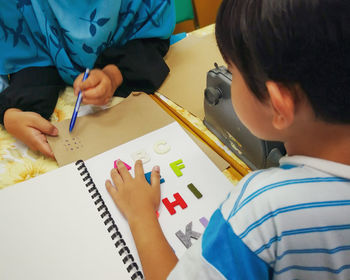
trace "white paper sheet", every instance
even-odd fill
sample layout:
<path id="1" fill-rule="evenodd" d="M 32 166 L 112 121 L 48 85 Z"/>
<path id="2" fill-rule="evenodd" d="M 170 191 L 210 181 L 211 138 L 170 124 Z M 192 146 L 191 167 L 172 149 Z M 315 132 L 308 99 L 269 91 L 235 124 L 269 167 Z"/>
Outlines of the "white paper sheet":
<path id="1" fill-rule="evenodd" d="M 26 279 L 130 279 L 130 275 L 127 271 L 102 220 L 96 208 L 74 163 L 58 169 L 12 187 L 0 191 L 0 280 Z M 123 237 L 139 265 L 140 263 L 128 224 L 114 204 L 105 187 L 105 181 L 109 178 L 116 159 L 120 159 L 132 167 L 132 175 L 134 164 L 132 154 L 141 150 L 148 154 L 150 161 L 144 164 L 144 171 L 149 173 L 154 165 L 160 165 L 161 177 L 166 180 L 161 185 L 161 199 L 166 198 L 173 202 L 175 193 L 179 193 L 188 206 L 184 210 L 179 206 L 174 207 L 176 213 L 172 216 L 161 201 L 159 212 L 159 220 L 168 241 L 179 257 L 186 251 L 186 247 L 176 235 L 179 230 L 186 234 L 186 225 L 192 222 L 192 230 L 201 234 L 204 232 L 205 227 L 199 220 L 204 217 L 208 221 L 213 212 L 226 197 L 233 186 L 219 170 L 183 130 L 178 124 L 174 122 L 162 128 L 85 161 L 89 172 Z M 159 154 L 154 151 L 154 144 L 160 141 L 166 142 L 171 148 L 167 153 Z M 181 170 L 182 176 L 178 177 L 168 164 L 181 159 L 184 166 Z M 199 200 L 187 187 L 191 182 L 203 195 Z M 192 244 L 197 240 L 191 239 Z"/>
<path id="2" fill-rule="evenodd" d="M 135 251 L 135 247 L 133 247 L 132 236 L 126 221 L 114 204 L 105 187 L 105 182 L 106 178 L 110 178 L 110 172 L 113 167 L 114 160 L 120 159 L 132 167 L 130 172 L 133 174 L 134 161 L 132 157 L 132 153 L 142 150 L 146 151 L 151 160 L 143 165 L 146 173 L 152 170 L 153 165 L 160 165 L 161 177 L 165 179 L 165 182 L 161 184 L 161 199 L 168 198 L 171 203 L 175 200 L 172 194 L 179 193 L 186 203 L 188 208 L 183 209 L 179 206 L 175 206 L 176 214 L 171 215 L 161 201 L 159 212 L 159 220 L 168 241 L 179 258 L 187 249 L 175 234 L 179 230 L 185 233 L 186 225 L 192 221 L 192 230 L 203 234 L 205 228 L 199 220 L 200 218 L 204 217 L 209 220 L 213 212 L 226 197 L 228 193 L 233 189 L 233 185 L 229 181 L 221 172 L 188 136 L 178 124 L 174 122 L 162 128 L 92 158 L 86 161 L 86 165 L 90 171 L 92 177 L 111 213 L 129 245 Z M 157 154 L 153 148 L 154 144 L 161 140 L 165 141 L 171 147 L 168 153 L 162 154 Z M 185 166 L 181 171 L 183 175 L 178 178 L 168 164 L 172 162 L 179 160 L 180 158 Z M 202 193 L 203 197 L 198 200 L 194 195 L 186 186 L 191 183 Z M 193 238 L 191 242 L 196 242 Z"/>
<path id="3" fill-rule="evenodd" d="M 40 280 L 55 279 L 59 280 L 94 279 L 131 279 L 125 267 L 115 249 L 112 241 L 90 197 L 74 164 L 71 164 L 61 168 L 0 191 L 0 280 L 14 280 L 31 279 Z"/>

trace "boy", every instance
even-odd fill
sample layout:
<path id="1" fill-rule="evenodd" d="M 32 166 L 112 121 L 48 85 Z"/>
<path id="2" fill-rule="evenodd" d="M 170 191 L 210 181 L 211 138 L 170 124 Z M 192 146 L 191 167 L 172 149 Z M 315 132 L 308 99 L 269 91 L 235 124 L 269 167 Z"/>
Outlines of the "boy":
<path id="1" fill-rule="evenodd" d="M 164 238 L 154 213 L 159 204 L 159 167 L 153 168 L 151 188 L 144 179 L 141 162 L 135 164 L 135 179 L 130 176 L 123 164 L 118 164 L 118 170 L 112 170 L 111 175 L 114 185 L 108 180 L 106 186 L 115 203 L 128 219 L 138 249 L 146 279 L 273 279 L 350 279 L 350 69 L 350 5 L 348 1 L 338 0 L 224 0 L 218 13 L 216 31 L 218 46 L 232 73 L 231 95 L 235 111 L 242 121 L 256 136 L 269 140 L 283 141 L 289 156 L 281 159 L 279 167 L 250 173 L 239 183 L 238 191 L 233 192 L 223 204 L 213 215 L 201 239 L 192 246 L 179 262 Z M 128 204 L 132 196 L 133 203 Z"/>

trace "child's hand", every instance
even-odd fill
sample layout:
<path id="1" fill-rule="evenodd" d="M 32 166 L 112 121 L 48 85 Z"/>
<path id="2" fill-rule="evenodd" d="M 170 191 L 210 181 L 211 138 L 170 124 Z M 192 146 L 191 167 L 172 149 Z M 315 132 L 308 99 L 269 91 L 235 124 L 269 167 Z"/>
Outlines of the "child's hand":
<path id="1" fill-rule="evenodd" d="M 106 182 L 107 189 L 119 209 L 128 220 L 130 227 L 141 262 L 144 274 L 146 279 L 166 279 L 170 272 L 175 266 L 178 260 L 173 250 L 167 241 L 163 233 L 155 212 L 158 209 L 160 201 L 160 173 L 159 166 L 154 166 L 151 175 L 151 185 L 146 181 L 141 159 L 135 162 L 135 178 L 132 177 L 124 164 L 120 160 L 117 164 L 118 169 L 112 169 L 111 175 L 114 185 L 108 179 Z"/>
<path id="2" fill-rule="evenodd" d="M 118 169 L 111 169 L 111 176 L 114 186 L 109 179 L 106 182 L 107 189 L 113 200 L 119 209 L 130 223 L 130 219 L 141 219 L 148 215 L 157 215 L 155 213 L 159 206 L 160 200 L 160 173 L 159 166 L 154 166 L 151 175 L 151 185 L 149 185 L 145 178 L 141 159 L 135 162 L 135 177 L 134 179 L 121 161 L 118 161 L 117 165 Z"/>
<path id="3" fill-rule="evenodd" d="M 113 95 L 116 90 L 121 84 L 123 80 L 122 75 L 120 71 L 117 66 L 113 65 L 108 65 L 102 69 L 104 70 L 94 69 L 90 71 L 88 78 L 84 81 L 82 81 L 84 73 L 81 73 L 75 80 L 73 85 L 74 89 L 74 94 L 77 95 L 81 89 L 83 96 L 82 102 L 85 104 L 102 105 L 107 104 L 111 99 Z"/>
<path id="4" fill-rule="evenodd" d="M 43 154 L 49 157 L 55 157 L 47 141 L 46 135 L 57 136 L 58 132 L 57 128 L 48 121 L 38 114 L 34 112 L 24 112 L 18 109 L 12 108 L 6 110 L 4 117 L 4 125 L 6 130 L 15 137 L 23 142 L 31 149 L 35 151 L 39 151 Z"/>

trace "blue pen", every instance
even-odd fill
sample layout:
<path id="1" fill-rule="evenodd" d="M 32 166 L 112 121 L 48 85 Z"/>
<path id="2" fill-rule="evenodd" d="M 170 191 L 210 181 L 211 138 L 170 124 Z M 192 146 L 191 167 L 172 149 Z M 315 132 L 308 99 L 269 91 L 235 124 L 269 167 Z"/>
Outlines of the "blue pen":
<path id="1" fill-rule="evenodd" d="M 74 110 L 72 116 L 70 124 L 69 131 L 70 133 L 73 130 L 76 120 L 80 106 L 82 99 L 82 93 L 80 90 L 76 101 Z M 87 78 L 89 74 L 89 69 L 87 68 L 85 72 L 83 77 L 83 81 L 85 81 Z"/>

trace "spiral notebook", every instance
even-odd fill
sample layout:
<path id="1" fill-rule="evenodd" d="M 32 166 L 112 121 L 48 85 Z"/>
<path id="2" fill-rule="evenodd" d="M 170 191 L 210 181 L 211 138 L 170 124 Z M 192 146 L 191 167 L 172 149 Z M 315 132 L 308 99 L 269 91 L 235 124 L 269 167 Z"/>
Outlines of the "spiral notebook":
<path id="1" fill-rule="evenodd" d="M 105 188 L 105 180 L 110 177 L 110 171 L 117 159 L 132 167 L 130 171 L 133 175 L 134 162 L 138 159 L 144 160 L 145 177 L 149 178 L 149 173 L 154 165 L 159 165 L 161 169 L 161 201 L 159 211 L 159 221 L 169 243 L 179 258 L 197 240 L 203 232 L 212 213 L 227 196 L 233 186 L 209 159 L 188 136 L 177 123 L 172 123 L 162 128 L 84 161 L 80 160 L 35 178 L 0 191 L 0 280 L 27 279 L 143 279 L 143 272 L 134 242 L 127 222 L 114 204 Z"/>

